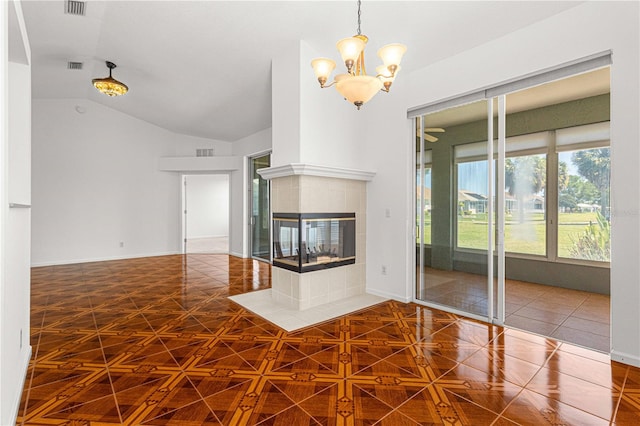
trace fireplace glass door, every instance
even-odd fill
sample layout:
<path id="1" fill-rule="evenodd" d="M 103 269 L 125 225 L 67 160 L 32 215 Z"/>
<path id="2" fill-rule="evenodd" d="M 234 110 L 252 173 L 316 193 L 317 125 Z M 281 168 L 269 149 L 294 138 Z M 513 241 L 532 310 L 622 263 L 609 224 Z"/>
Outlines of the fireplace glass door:
<path id="1" fill-rule="evenodd" d="M 356 257 L 355 242 L 355 213 L 273 213 L 273 265 L 300 273 L 336 267 L 355 263 Z"/>

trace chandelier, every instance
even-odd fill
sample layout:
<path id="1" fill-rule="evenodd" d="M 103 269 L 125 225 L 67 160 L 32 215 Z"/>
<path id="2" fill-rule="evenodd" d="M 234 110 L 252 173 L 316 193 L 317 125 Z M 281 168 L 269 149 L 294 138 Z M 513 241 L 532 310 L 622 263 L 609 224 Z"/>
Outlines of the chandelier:
<path id="1" fill-rule="evenodd" d="M 106 65 L 109 69 L 109 76 L 104 78 L 97 78 L 92 80 L 94 87 L 99 91 L 109 96 L 116 96 L 123 95 L 128 92 L 128 87 L 124 84 L 112 78 L 112 69 L 116 68 L 115 64 L 109 61 L 106 61 Z"/>
<path id="2" fill-rule="evenodd" d="M 375 76 L 367 75 L 365 68 L 364 49 L 368 40 L 367 36 L 361 34 L 361 0 L 358 0 L 358 8 L 357 35 L 338 41 L 336 46 L 341 55 L 347 69 L 347 74 L 337 74 L 330 85 L 326 85 L 330 75 L 336 66 L 335 61 L 327 58 L 315 58 L 311 63 L 321 88 L 327 88 L 335 85 L 337 91 L 348 101 L 356 106 L 358 111 L 362 105 L 370 100 L 380 91 L 388 92 L 400 68 L 399 64 L 406 49 L 405 45 L 397 43 L 387 45 L 379 49 L 377 53 L 384 63 L 377 67 Z"/>

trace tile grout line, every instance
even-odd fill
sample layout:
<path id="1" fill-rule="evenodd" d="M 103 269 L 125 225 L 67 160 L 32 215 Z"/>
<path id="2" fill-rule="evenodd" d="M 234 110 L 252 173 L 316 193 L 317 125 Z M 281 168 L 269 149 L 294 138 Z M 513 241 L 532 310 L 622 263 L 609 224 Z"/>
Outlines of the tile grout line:
<path id="1" fill-rule="evenodd" d="M 104 347 L 102 341 L 102 337 L 97 324 L 93 302 L 90 296 L 88 297 L 89 301 L 90 309 L 94 324 L 96 334 L 100 343 L 100 347 L 105 367 L 106 372 L 109 382 L 111 389 L 111 395 L 113 399 L 118 415 L 121 424 L 123 422 L 122 415 L 120 407 L 113 384 L 110 369 L 104 351 Z M 84 272 L 83 274 L 83 282 L 84 280 Z"/>

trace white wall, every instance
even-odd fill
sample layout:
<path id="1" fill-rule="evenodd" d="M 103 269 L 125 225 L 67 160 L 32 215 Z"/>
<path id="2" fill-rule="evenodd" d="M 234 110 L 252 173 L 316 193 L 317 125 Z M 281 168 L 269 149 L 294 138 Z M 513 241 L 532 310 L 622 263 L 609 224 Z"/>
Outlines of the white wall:
<path id="1" fill-rule="evenodd" d="M 612 358 L 640 366 L 640 264 L 640 239 L 628 237 L 640 234 L 640 186 L 628 184 L 640 181 L 638 163 L 640 159 L 640 105 L 638 89 L 639 69 L 639 4 L 635 2 L 587 2 L 496 40 L 412 73 L 401 74 L 386 102 L 367 105 L 370 117 L 366 135 L 370 145 L 363 160 L 378 173 L 368 189 L 368 248 L 367 281 L 368 289 L 407 301 L 413 294 L 413 254 L 412 193 L 410 189 L 413 181 L 412 146 L 412 123 L 405 117 L 408 108 L 450 97 L 610 49 L 614 52 L 611 73 L 611 106 L 612 174 L 611 185 L 613 212 L 612 259 L 611 264 Z M 381 264 L 387 264 L 387 275 L 380 275 Z M 385 208 L 391 208 L 391 218 L 385 218 Z M 427 54 L 408 50 L 408 55 Z"/>
<path id="2" fill-rule="evenodd" d="M 225 237 L 229 235 L 229 175 L 185 175 L 186 182 L 187 238 Z"/>
<path id="3" fill-rule="evenodd" d="M 229 246 L 230 254 L 241 257 L 249 257 L 249 235 L 248 212 L 248 158 L 257 154 L 261 154 L 270 151 L 272 147 L 272 129 L 269 128 L 248 136 L 233 143 L 233 156 L 242 157 L 242 166 L 241 170 L 230 173 L 230 197 Z"/>
<path id="4" fill-rule="evenodd" d="M 31 160 L 30 156 L 31 142 L 31 81 L 30 50 L 20 4 L 13 2 L 1 2 L 0 7 L 0 20 L 2 27 L 0 34 L 0 93 L 4 94 L 0 108 L 0 191 L 0 425 L 15 424 L 23 386 L 31 353 L 30 338 L 30 225 L 31 212 L 28 207 L 31 202 L 30 180 Z M 10 48 L 6 51 L 7 41 Z"/>
<path id="5" fill-rule="evenodd" d="M 282 54 L 272 60 L 272 141 L 273 151 L 271 161 L 271 166 L 277 166 L 300 162 L 300 68 L 301 64 L 300 57 L 300 42 L 294 42 L 283 46 Z"/>
<path id="6" fill-rule="evenodd" d="M 365 109 L 358 111 L 355 106 L 343 100 L 334 87 L 321 89 L 310 66 L 312 59 L 321 55 L 305 42 L 301 41 L 297 45 L 293 45 L 272 61 L 273 87 L 272 103 L 273 145 L 272 166 L 280 166 L 292 163 L 302 163 L 345 168 L 360 169 L 362 165 L 362 150 L 368 145 L 361 131 L 366 123 Z"/>
<path id="7" fill-rule="evenodd" d="M 301 99 L 300 106 L 301 110 L 300 119 L 300 157 L 299 162 L 326 166 L 358 169 L 362 169 L 362 153 L 367 144 L 362 131 L 366 122 L 366 111 L 370 104 L 364 106 L 358 111 L 354 105 L 344 100 L 334 87 L 321 89 L 310 66 L 311 60 L 322 55 L 302 41 L 300 46 L 301 64 L 301 74 L 300 85 Z M 380 93 L 370 103 L 376 102 L 378 97 L 383 98 L 386 94 Z"/>
<path id="8" fill-rule="evenodd" d="M 200 147 L 204 141 L 186 138 L 88 100 L 66 99 L 38 99 L 33 101 L 33 152 L 32 265 L 54 264 L 180 253 L 181 223 L 180 174 L 158 171 L 157 158 L 174 155 L 183 148 L 182 140 Z M 226 142 L 208 142 L 217 152 L 229 150 Z M 76 105 L 82 105 L 84 113 L 77 113 Z"/>
<path id="9" fill-rule="evenodd" d="M 214 156 L 230 156 L 232 152 L 233 143 L 217 140 L 208 139 L 186 135 L 178 134 L 172 134 L 173 138 L 172 138 L 175 143 L 175 156 L 186 157 L 196 157 L 196 149 L 209 148 L 214 149 Z"/>
<path id="10" fill-rule="evenodd" d="M 272 147 L 272 129 L 268 128 L 234 142 L 232 145 L 233 149 L 232 154 L 234 156 L 253 156 L 253 155 L 270 151 Z"/>

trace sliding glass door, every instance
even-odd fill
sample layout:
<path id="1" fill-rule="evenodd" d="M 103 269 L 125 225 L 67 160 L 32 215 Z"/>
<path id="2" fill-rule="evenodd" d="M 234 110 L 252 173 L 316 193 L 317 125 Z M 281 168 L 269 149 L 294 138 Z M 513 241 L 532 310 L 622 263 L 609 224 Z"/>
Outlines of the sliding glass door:
<path id="1" fill-rule="evenodd" d="M 416 280 L 416 299 L 488 320 L 492 303 L 490 299 L 493 273 L 491 253 L 493 246 L 494 179 L 491 159 L 493 147 L 489 144 L 490 116 L 490 104 L 485 100 L 475 102 L 420 116 L 416 120 Z"/>
<path id="2" fill-rule="evenodd" d="M 264 260 L 271 261 L 271 238 L 270 185 L 269 181 L 262 178 L 257 172 L 260 169 L 270 167 L 270 154 L 266 154 L 258 157 L 253 157 L 249 159 L 250 163 L 250 192 L 249 196 L 250 204 L 250 240 L 251 256 L 255 258 Z"/>
<path id="3" fill-rule="evenodd" d="M 574 75 L 559 71 L 562 78 L 552 79 L 542 84 L 536 79 L 486 90 L 458 99 L 419 108 L 415 114 L 415 182 L 416 254 L 415 299 L 430 305 L 496 323 L 508 325 L 608 351 L 608 295 L 610 291 L 610 202 L 609 67 L 598 67 L 610 59 L 603 57 L 579 66 L 582 72 Z M 583 69 L 594 64 L 599 66 L 587 71 Z"/>

